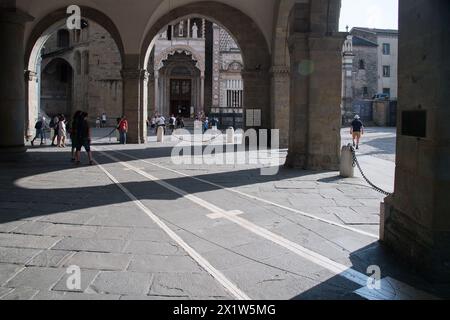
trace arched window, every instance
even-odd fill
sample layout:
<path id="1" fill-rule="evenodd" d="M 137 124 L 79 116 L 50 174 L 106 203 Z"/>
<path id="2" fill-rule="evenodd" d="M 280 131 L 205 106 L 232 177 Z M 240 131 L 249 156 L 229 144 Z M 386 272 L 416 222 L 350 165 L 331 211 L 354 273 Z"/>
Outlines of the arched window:
<path id="1" fill-rule="evenodd" d="M 359 59 L 359 68 L 360 70 L 364 70 L 365 68 L 365 62 L 362 58 L 360 61 Z"/>
<path id="2" fill-rule="evenodd" d="M 68 30 L 62 29 L 58 31 L 57 36 L 57 41 L 58 47 L 62 48 L 66 48 L 70 46 L 70 34 Z"/>

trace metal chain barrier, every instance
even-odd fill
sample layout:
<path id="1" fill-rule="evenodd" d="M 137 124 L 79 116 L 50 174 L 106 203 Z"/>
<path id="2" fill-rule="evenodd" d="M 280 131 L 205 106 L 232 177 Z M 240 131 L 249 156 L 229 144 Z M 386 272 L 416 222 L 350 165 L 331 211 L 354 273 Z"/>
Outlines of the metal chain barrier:
<path id="1" fill-rule="evenodd" d="M 217 135 L 216 136 L 209 140 L 203 140 L 200 142 L 205 143 L 210 143 L 217 139 L 218 137 L 223 136 L 223 133 L 221 133 Z M 173 134 L 172 133 L 171 137 L 174 137 L 180 141 L 186 142 L 184 141 L 190 141 L 190 139 L 186 140 L 183 138 L 181 138 Z M 195 140 L 194 142 L 196 142 Z"/>
<path id="2" fill-rule="evenodd" d="M 112 129 L 114 130 L 112 131 L 107 135 L 103 137 L 92 140 L 92 142 L 94 142 L 102 140 L 108 138 L 108 137 L 111 138 L 111 137 L 115 132 L 118 129 L 114 128 L 116 129 Z"/>
<path id="3" fill-rule="evenodd" d="M 357 158 L 355 147 L 351 146 L 351 149 L 353 157 L 353 167 L 358 167 L 359 170 L 365 181 L 376 191 L 387 196 L 393 195 L 390 193 L 378 187 L 369 180 L 363 171 L 359 162 Z"/>

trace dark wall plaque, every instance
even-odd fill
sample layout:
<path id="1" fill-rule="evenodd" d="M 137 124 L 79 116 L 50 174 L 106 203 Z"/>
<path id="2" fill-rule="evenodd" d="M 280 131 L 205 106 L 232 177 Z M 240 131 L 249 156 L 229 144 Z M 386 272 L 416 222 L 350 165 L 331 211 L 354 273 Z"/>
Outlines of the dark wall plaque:
<path id="1" fill-rule="evenodd" d="M 402 135 L 407 136 L 422 138 L 426 138 L 427 126 L 427 111 L 402 111 Z"/>

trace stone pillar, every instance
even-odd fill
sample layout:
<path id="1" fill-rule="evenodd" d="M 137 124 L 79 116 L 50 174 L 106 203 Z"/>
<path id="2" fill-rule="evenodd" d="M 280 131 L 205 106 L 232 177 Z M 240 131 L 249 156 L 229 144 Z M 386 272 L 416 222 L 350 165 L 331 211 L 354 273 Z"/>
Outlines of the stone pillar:
<path id="1" fill-rule="evenodd" d="M 345 38 L 340 33 L 334 36 L 317 36 L 313 35 L 309 37 L 309 44 L 312 73 L 311 72 L 309 87 L 309 130 L 308 137 L 309 141 L 308 160 L 308 169 L 317 170 L 339 170 L 340 164 L 341 138 L 341 112 L 342 72 L 342 46 Z"/>
<path id="2" fill-rule="evenodd" d="M 35 120 L 36 122 L 38 117 L 39 111 L 39 103 L 38 98 L 39 100 L 38 92 L 39 88 L 38 83 L 38 75 L 36 72 L 28 70 L 25 74 L 26 87 L 25 90 L 26 97 L 25 101 L 28 102 L 28 106 L 25 106 L 26 110 L 27 110 L 26 114 L 25 123 L 25 137 L 31 137 L 35 132 L 34 128 Z"/>
<path id="3" fill-rule="evenodd" d="M 24 59 L 24 35 L 25 23 L 34 20 L 31 16 L 17 9 L 1 7 L 0 11 L 0 42 L 2 45 L 0 52 L 0 60 L 2 65 L 0 76 L 0 112 L 2 120 L 2 124 L 0 127 L 0 153 L 4 153 L 25 152 L 24 141 L 26 114 L 25 98 Z"/>
<path id="4" fill-rule="evenodd" d="M 129 123 L 128 143 L 133 144 L 137 144 L 144 143 L 147 134 L 145 128 L 146 128 L 145 123 L 143 108 L 145 86 L 144 87 L 145 78 L 147 71 L 140 68 L 138 63 L 139 59 L 139 55 L 126 55 L 124 61 L 125 59 L 124 67 L 122 71 L 123 87 L 123 104 L 124 114 L 127 118 Z"/>
<path id="5" fill-rule="evenodd" d="M 141 78 L 142 76 L 141 87 L 140 92 L 142 92 L 141 99 L 141 119 L 142 119 L 141 123 L 143 123 L 143 128 L 140 132 L 141 136 L 141 140 L 142 144 L 147 142 L 148 134 L 148 127 L 147 123 L 148 115 L 148 107 L 149 97 L 148 93 L 149 77 L 149 72 L 146 70 L 142 70 L 142 73 Z"/>
<path id="6" fill-rule="evenodd" d="M 148 114 L 151 116 L 153 116 L 156 111 L 155 98 L 155 81 L 154 74 L 150 74 L 149 76 L 148 87 Z"/>
<path id="7" fill-rule="evenodd" d="M 241 74 L 244 84 L 244 114 L 246 109 L 260 109 L 262 114 L 261 125 L 262 126 L 258 128 L 267 129 L 271 129 L 270 90 L 270 81 L 269 74 L 268 70 L 243 70 Z M 244 128 L 246 124 L 244 120 Z M 244 116 L 245 119 L 245 113 Z"/>
<path id="8" fill-rule="evenodd" d="M 271 112 L 272 116 L 272 128 L 280 130 L 280 148 L 288 148 L 289 144 L 289 120 L 290 116 L 289 112 L 290 106 L 290 74 L 288 66 L 273 66 L 271 72 L 272 80 L 272 108 Z"/>
<path id="9" fill-rule="evenodd" d="M 350 124 L 354 117 L 353 108 L 353 65 L 355 56 L 353 53 L 352 46 L 353 36 L 348 36 L 344 46 L 342 62 L 343 67 L 342 74 L 342 81 L 343 85 L 342 94 L 342 124 L 346 125 Z"/>
<path id="10" fill-rule="evenodd" d="M 341 68 L 343 38 L 339 33 L 335 36 L 325 36 L 321 34 L 297 33 L 290 38 L 290 46 L 292 60 L 291 91 L 291 105 L 290 144 L 287 165 L 291 167 L 297 167 L 310 170 L 338 170 L 340 162 L 341 94 L 342 66 Z"/>
<path id="11" fill-rule="evenodd" d="M 309 119 L 308 115 L 309 87 L 309 74 L 304 70 L 307 62 L 309 61 L 309 45 L 307 35 L 302 33 L 298 33 L 289 38 L 289 48 L 291 56 L 290 91 L 290 108 L 289 149 L 286 164 L 288 167 L 299 168 L 307 168 L 308 143 Z M 301 69 L 302 64 L 305 66 Z"/>
<path id="12" fill-rule="evenodd" d="M 187 39 L 191 38 L 191 21 L 189 18 L 187 21 Z"/>
<path id="13" fill-rule="evenodd" d="M 450 281 L 450 204 L 449 200 L 450 188 L 450 131 L 448 123 L 450 116 L 449 102 L 450 98 L 449 88 L 450 52 L 450 2 L 446 0 L 437 0 L 433 1 L 421 0 L 414 1 L 400 0 L 400 4 L 399 71 L 399 97 L 398 114 L 400 118 L 398 128 L 395 191 L 393 195 L 386 199 L 382 217 L 382 241 L 400 256 L 408 261 L 409 265 L 431 280 L 441 283 Z"/>
<path id="14" fill-rule="evenodd" d="M 155 110 L 156 112 L 161 113 L 160 103 L 159 88 L 159 71 L 155 70 L 154 73 L 154 88 L 155 92 L 154 92 Z"/>
<path id="15" fill-rule="evenodd" d="M 205 111 L 204 101 L 205 99 L 205 75 L 203 71 L 201 74 L 200 81 L 201 79 L 200 90 L 200 109 L 201 111 Z"/>

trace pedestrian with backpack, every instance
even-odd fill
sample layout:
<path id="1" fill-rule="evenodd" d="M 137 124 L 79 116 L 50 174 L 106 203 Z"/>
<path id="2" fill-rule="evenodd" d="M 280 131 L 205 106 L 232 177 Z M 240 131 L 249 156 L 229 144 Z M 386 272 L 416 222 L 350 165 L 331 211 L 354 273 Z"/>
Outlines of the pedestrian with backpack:
<path id="1" fill-rule="evenodd" d="M 40 144 L 41 146 L 44 145 L 44 140 L 46 139 L 45 134 L 45 128 L 46 126 L 45 119 L 46 121 L 45 117 L 43 117 L 37 121 L 35 125 L 36 133 L 36 134 L 34 138 L 31 142 L 31 145 L 34 146 L 34 144 L 35 140 L 39 138 L 41 139 L 41 143 Z"/>

